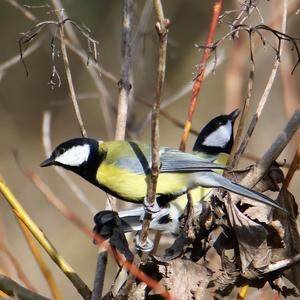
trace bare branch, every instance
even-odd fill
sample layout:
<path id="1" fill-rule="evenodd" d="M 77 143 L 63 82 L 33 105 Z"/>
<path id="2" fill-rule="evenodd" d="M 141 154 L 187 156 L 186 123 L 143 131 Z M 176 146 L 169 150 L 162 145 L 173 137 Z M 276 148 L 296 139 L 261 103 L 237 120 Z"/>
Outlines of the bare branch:
<path id="1" fill-rule="evenodd" d="M 105 276 L 106 270 L 107 261 L 108 257 L 107 256 L 107 252 L 100 252 L 98 255 L 97 263 L 96 268 L 94 282 L 94 288 L 93 288 L 91 300 L 98 300 L 102 298 L 102 294 Z"/>
<path id="2" fill-rule="evenodd" d="M 165 19 L 162 4 L 160 0 L 154 0 L 154 6 L 158 21 L 156 24 L 156 28 L 158 33 L 159 39 L 159 56 L 158 73 L 155 102 L 153 106 L 151 128 L 151 145 L 152 157 L 151 178 L 149 182 L 147 194 L 147 201 L 148 209 L 145 207 L 146 210 L 140 235 L 140 242 L 142 246 L 147 244 L 147 240 L 148 232 L 150 224 L 152 218 L 152 214 L 148 207 L 153 207 L 155 202 L 156 196 L 156 188 L 159 171 L 160 162 L 159 155 L 159 116 L 160 104 L 165 75 L 166 62 L 167 44 L 167 37 L 168 29 L 170 21 L 167 19 Z"/>
<path id="3" fill-rule="evenodd" d="M 234 157 L 234 164 L 237 164 L 239 162 L 240 158 L 244 152 L 252 135 L 258 121 L 261 115 L 263 109 L 269 96 L 272 87 L 279 67 L 280 62 L 280 58 L 282 51 L 282 43 L 280 43 L 281 40 L 279 39 L 278 49 L 278 53 L 276 53 L 276 55 L 272 70 L 269 79 L 262 96 L 259 102 L 256 112 L 252 118 L 251 122 L 249 126 L 245 137 L 244 138 L 243 142 L 241 144 L 239 149 Z M 287 1 L 283 1 L 283 5 L 282 28 L 282 32 L 284 35 L 286 30 L 287 12 Z"/>
<path id="4" fill-rule="evenodd" d="M 22 5 L 20 4 L 15 0 L 6 0 L 6 1 L 22 13 L 25 17 L 31 21 L 37 22 L 37 18 L 27 9 Z"/>
<path id="5" fill-rule="evenodd" d="M 10 278 L 0 274 L 0 290 L 4 292 L 8 295 L 17 299 L 24 300 L 50 300 L 50 299 L 35 293 L 21 286 Z"/>
<path id="6" fill-rule="evenodd" d="M 155 10 L 157 18 L 156 28 L 159 39 L 159 53 L 158 74 L 155 100 L 152 111 L 151 136 L 151 148 L 152 160 L 151 175 L 148 186 L 147 195 L 147 200 L 145 203 L 145 213 L 141 230 L 139 234 L 139 245 L 142 251 L 145 249 L 149 252 L 148 237 L 148 231 L 152 217 L 152 213 L 150 209 L 154 206 L 156 198 L 156 190 L 157 180 L 159 173 L 159 121 L 159 114 L 161 97 L 164 81 L 166 64 L 167 42 L 167 36 L 169 24 L 169 20 L 165 18 L 161 1 L 159 0 L 153 0 Z M 123 288 L 120 292 L 119 299 L 128 297 L 132 288 L 134 280 L 134 276 L 130 275 L 128 278 Z M 141 260 L 137 252 L 133 259 L 135 265 L 140 266 Z"/>
<path id="7" fill-rule="evenodd" d="M 272 162 L 276 160 L 300 126 L 300 108 L 298 108 L 287 123 L 285 127 L 268 150 L 267 150 L 263 156 L 248 173 L 245 177 L 240 183 L 241 184 L 249 187 L 253 187 L 262 177 L 269 168 L 271 166 Z M 235 195 L 231 198 L 236 197 Z"/>
<path id="8" fill-rule="evenodd" d="M 252 38 L 251 37 L 251 32 L 249 35 L 250 49 L 251 65 L 249 74 L 248 85 L 247 94 L 245 98 L 239 124 L 232 149 L 230 157 L 228 161 L 228 165 L 232 167 L 234 167 L 237 163 L 237 154 L 238 154 L 237 150 L 242 137 L 242 135 L 245 124 L 246 117 L 249 111 L 251 97 L 253 88 L 254 76 L 255 66 L 253 58 L 253 47 L 254 47 Z"/>
<path id="9" fill-rule="evenodd" d="M 69 61 L 68 57 L 65 43 L 64 30 L 62 23 L 59 27 L 60 40 L 61 44 L 61 49 L 65 67 L 68 82 L 70 93 L 74 108 L 75 112 L 81 132 L 81 133 L 83 137 L 87 137 L 87 135 L 83 122 L 79 107 L 76 96 L 75 89 L 73 84 L 72 75 L 70 69 Z"/>
<path id="10" fill-rule="evenodd" d="M 194 83 L 192 94 L 192 97 L 190 105 L 187 119 L 185 125 L 184 131 L 181 138 L 180 146 L 180 150 L 184 151 L 185 149 L 191 126 L 193 114 L 196 108 L 197 99 L 201 89 L 202 84 L 204 77 L 204 73 L 206 66 L 208 60 L 212 51 L 210 47 L 213 43 L 215 33 L 218 20 L 220 15 L 223 2 L 222 0 L 216 0 L 214 4 L 213 11 L 213 16 L 211 22 L 206 44 L 207 47 L 205 49 L 199 65 L 198 74 Z"/>
<path id="11" fill-rule="evenodd" d="M 133 0 L 125 0 L 123 8 L 123 20 L 122 35 L 121 58 L 121 78 L 118 84 L 119 86 L 118 112 L 117 115 L 116 128 L 115 139 L 120 140 L 124 139 L 125 135 L 127 119 L 129 94 L 132 87 L 130 81 L 132 69 L 131 49 L 132 29 Z"/>
<path id="12" fill-rule="evenodd" d="M 12 67 L 16 64 L 20 62 L 20 54 L 18 54 L 4 62 L 0 64 L 0 80 L 3 76 L 3 73 L 8 69 Z M 25 55 L 24 53 L 24 57 L 26 57 L 33 53 L 40 45 L 40 44 L 41 43 L 37 42 L 33 44 L 27 49 Z"/>

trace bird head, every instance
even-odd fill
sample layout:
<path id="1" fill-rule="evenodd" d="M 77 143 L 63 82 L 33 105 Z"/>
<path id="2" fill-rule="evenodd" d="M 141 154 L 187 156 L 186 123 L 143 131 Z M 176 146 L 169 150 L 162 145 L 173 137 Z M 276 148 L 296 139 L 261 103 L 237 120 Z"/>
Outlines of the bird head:
<path id="1" fill-rule="evenodd" d="M 50 157 L 41 163 L 40 167 L 45 167 L 53 165 L 60 166 L 66 169 L 68 169 L 78 173 L 87 167 L 88 163 L 97 152 L 98 146 L 98 142 L 95 140 L 87 138 L 75 138 L 62 143 L 55 148 Z"/>
<path id="2" fill-rule="evenodd" d="M 230 153 L 233 143 L 233 129 L 234 123 L 240 112 L 238 108 L 231 113 L 227 115 L 221 115 L 216 117 L 209 122 L 201 131 L 197 139 L 193 148 L 193 151 L 200 152 L 204 152 L 210 154 L 216 154 L 221 152 L 226 153 Z"/>

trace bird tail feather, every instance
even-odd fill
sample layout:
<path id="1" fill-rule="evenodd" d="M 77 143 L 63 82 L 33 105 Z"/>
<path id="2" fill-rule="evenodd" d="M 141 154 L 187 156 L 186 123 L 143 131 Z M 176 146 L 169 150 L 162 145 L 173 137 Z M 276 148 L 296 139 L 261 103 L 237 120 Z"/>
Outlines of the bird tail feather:
<path id="1" fill-rule="evenodd" d="M 263 194 L 251 189 L 241 185 L 232 182 L 226 178 L 218 174 L 211 172 L 212 178 L 210 178 L 215 180 L 215 187 L 223 188 L 238 195 L 249 198 L 253 200 L 283 211 L 288 214 L 288 212 L 276 202 L 267 196 Z"/>

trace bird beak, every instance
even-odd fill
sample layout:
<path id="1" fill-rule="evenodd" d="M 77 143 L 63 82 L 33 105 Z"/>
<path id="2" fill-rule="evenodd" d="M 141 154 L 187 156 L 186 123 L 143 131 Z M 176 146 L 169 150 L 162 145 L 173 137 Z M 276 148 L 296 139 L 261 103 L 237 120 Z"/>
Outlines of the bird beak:
<path id="1" fill-rule="evenodd" d="M 50 166 L 54 164 L 54 161 L 51 157 L 43 161 L 40 165 L 40 167 L 45 167 Z"/>
<path id="2" fill-rule="evenodd" d="M 232 121 L 237 120 L 235 119 L 239 116 L 240 112 L 240 111 L 241 110 L 238 109 L 234 110 L 231 114 L 230 112 L 229 117 Z"/>

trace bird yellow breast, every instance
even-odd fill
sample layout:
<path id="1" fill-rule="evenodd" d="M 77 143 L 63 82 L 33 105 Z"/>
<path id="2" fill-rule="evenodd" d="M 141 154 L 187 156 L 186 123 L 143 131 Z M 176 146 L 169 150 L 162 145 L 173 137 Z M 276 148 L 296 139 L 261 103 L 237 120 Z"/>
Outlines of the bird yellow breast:
<path id="1" fill-rule="evenodd" d="M 144 174 L 137 174 L 121 168 L 115 166 L 115 165 L 103 163 L 98 170 L 96 177 L 98 182 L 105 187 L 115 194 L 122 198 L 126 200 L 137 202 L 142 202 L 147 193 L 147 181 L 149 177 Z M 181 194 L 186 191 L 186 188 L 188 184 L 189 174 L 185 173 L 180 174 L 176 173 L 163 173 L 159 175 L 157 185 L 157 194 L 170 194 L 177 195 Z"/>

